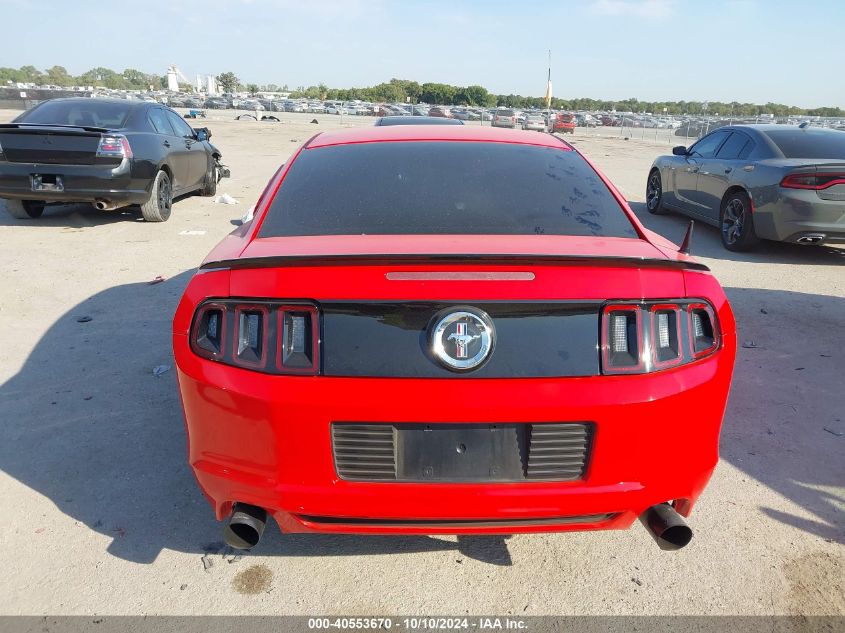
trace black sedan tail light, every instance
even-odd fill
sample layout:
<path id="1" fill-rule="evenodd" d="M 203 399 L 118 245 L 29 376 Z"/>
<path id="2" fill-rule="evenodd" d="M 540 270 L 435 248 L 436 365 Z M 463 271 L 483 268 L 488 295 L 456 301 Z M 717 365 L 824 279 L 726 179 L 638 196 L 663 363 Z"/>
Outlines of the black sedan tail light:
<path id="1" fill-rule="evenodd" d="M 715 352 L 720 344 L 718 325 L 714 310 L 708 303 L 700 301 L 679 300 L 663 302 L 628 303 L 615 303 L 604 306 L 601 319 L 601 350 L 602 374 L 649 373 L 696 361 Z"/>
<path id="2" fill-rule="evenodd" d="M 191 348 L 198 356 L 226 364 L 271 374 L 315 375 L 319 373 L 320 345 L 320 325 L 318 307 L 309 303 L 282 303 L 266 301 L 213 300 L 201 304 L 194 315 L 190 335 Z"/>

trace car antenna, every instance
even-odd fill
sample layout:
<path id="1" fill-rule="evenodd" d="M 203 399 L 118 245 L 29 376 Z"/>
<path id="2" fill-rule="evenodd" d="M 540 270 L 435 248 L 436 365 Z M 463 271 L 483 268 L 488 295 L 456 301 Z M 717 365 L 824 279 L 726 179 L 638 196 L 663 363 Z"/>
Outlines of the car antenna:
<path id="1" fill-rule="evenodd" d="M 694 226 L 694 221 L 690 220 L 687 230 L 685 234 L 681 245 L 678 252 L 686 254 L 690 254 L 691 242 Z"/>

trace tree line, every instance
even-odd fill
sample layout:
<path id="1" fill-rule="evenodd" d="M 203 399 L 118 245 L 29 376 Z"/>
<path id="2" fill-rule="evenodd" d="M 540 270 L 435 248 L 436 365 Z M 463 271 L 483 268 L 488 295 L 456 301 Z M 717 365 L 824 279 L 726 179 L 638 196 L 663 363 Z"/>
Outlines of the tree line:
<path id="1" fill-rule="evenodd" d="M 481 85 L 457 86 L 447 84 L 395 79 L 365 88 L 331 88 L 323 84 L 290 88 L 286 85 L 264 84 L 243 84 L 233 72 L 225 72 L 216 77 L 218 84 L 227 92 L 289 92 L 292 98 L 351 101 L 356 100 L 393 103 L 419 103 L 491 107 L 500 106 L 520 108 L 545 108 L 544 97 L 491 93 Z M 731 102 L 669 101 L 640 101 L 635 98 L 620 100 L 602 100 L 587 98 L 575 98 L 569 99 L 553 97 L 551 108 L 562 110 L 610 111 L 678 115 L 696 115 L 707 114 L 723 117 L 751 117 L 768 113 L 776 116 L 799 115 L 838 117 L 845 116 L 845 110 L 839 107 L 803 108 L 770 102 L 765 104 Z M 166 89 L 167 76 L 145 73 L 133 68 L 119 72 L 99 66 L 77 76 L 70 75 L 63 66 L 54 66 L 43 71 L 29 65 L 19 68 L 0 67 L 0 87 L 10 82 L 67 87 L 74 86 L 95 86 L 113 89 L 147 90 L 152 86 L 154 90 Z M 193 89 L 189 84 L 180 84 L 180 89 L 190 93 Z"/>

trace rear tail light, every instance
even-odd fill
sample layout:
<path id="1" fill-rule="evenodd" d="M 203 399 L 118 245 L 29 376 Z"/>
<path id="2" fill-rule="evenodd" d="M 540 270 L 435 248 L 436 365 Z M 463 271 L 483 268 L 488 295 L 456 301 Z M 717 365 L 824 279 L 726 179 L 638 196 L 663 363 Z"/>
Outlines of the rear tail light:
<path id="1" fill-rule="evenodd" d="M 278 325 L 277 366 L 285 368 L 286 372 L 290 373 L 313 374 L 317 373 L 318 365 L 319 338 L 318 315 L 316 306 L 294 305 L 281 306 L 278 312 Z"/>
<path id="2" fill-rule="evenodd" d="M 130 159 L 134 156 L 132 150 L 127 138 L 122 135 L 103 135 L 100 139 L 98 148 L 96 154 L 97 157 L 113 158 L 125 158 Z"/>
<path id="3" fill-rule="evenodd" d="M 640 307 L 633 305 L 610 305 L 605 308 L 602 321 L 602 346 L 603 366 L 611 373 L 623 373 L 642 371 L 643 345 Z"/>
<path id="4" fill-rule="evenodd" d="M 691 351 L 694 358 L 700 358 L 709 354 L 717 348 L 719 342 L 715 326 L 715 317 L 712 308 L 708 305 L 701 303 L 696 304 L 692 304 L 687 307 L 690 323 L 690 339 Z"/>
<path id="5" fill-rule="evenodd" d="M 316 305 L 304 303 L 245 302 L 233 300 L 214 300 L 202 304 L 195 313 L 190 334 L 191 349 L 201 357 L 235 366 L 273 374 L 316 375 L 319 371 L 320 346 L 319 331 L 319 314 Z"/>
<path id="6" fill-rule="evenodd" d="M 260 305 L 238 305 L 234 307 L 235 321 L 235 333 L 234 344 L 232 352 L 234 360 L 240 365 L 265 368 L 267 359 L 268 331 L 268 319 L 269 311 L 267 307 Z"/>
<path id="7" fill-rule="evenodd" d="M 208 358 L 222 358 L 224 354 L 225 334 L 224 323 L 226 308 L 223 304 L 209 303 L 203 305 L 197 312 L 194 321 L 191 342 L 195 352 L 199 355 Z"/>
<path id="8" fill-rule="evenodd" d="M 650 307 L 652 363 L 654 367 L 661 369 L 673 366 L 681 363 L 683 358 L 681 327 L 681 312 L 677 304 L 659 304 Z"/>
<path id="9" fill-rule="evenodd" d="M 718 325 L 714 310 L 709 304 L 700 301 L 692 302 L 677 302 L 610 304 L 603 308 L 601 322 L 601 348 L 602 374 L 647 373 L 661 370 L 698 360 L 715 352 L 720 344 Z"/>
<path id="10" fill-rule="evenodd" d="M 781 187 L 799 189 L 821 190 L 836 185 L 845 184 L 845 173 L 801 173 L 787 175 L 781 182 Z"/>

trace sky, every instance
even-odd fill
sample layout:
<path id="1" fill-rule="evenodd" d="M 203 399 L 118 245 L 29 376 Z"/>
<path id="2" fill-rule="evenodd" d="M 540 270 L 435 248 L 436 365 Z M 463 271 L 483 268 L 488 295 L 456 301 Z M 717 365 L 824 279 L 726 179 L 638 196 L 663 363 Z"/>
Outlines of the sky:
<path id="1" fill-rule="evenodd" d="M 845 106 L 845 82 L 841 68 L 845 55 L 845 0 L 606 0 L 509 0 L 147 0 L 140 2 L 105 0 L 0 0 L 0 23 L 6 23 L 0 42 L 0 66 L 64 66 L 74 75 L 98 66 L 162 74 L 174 63 L 189 77 L 232 71 L 245 83 L 297 86 L 324 83 L 332 87 L 364 87 L 397 78 L 463 85 L 480 84 L 493 93 L 541 96 L 545 90 L 549 48 L 555 97 L 609 99 L 775 102 L 804 107 Z"/>

